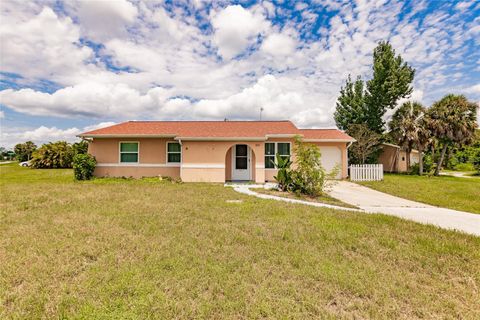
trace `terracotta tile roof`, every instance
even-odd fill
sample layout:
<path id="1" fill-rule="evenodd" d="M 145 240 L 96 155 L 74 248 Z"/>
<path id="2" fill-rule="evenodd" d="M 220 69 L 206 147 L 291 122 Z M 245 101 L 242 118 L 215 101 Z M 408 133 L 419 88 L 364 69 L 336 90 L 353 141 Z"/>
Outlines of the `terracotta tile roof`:
<path id="1" fill-rule="evenodd" d="M 306 140 L 314 140 L 318 139 L 323 140 L 345 140 L 354 141 L 354 139 L 347 134 L 340 130 L 336 129 L 299 129 L 300 132 Z"/>
<path id="2" fill-rule="evenodd" d="M 130 121 L 107 127 L 94 130 L 80 134 L 81 137 L 124 136 L 169 136 L 183 138 L 264 138 L 268 135 L 293 135 L 298 134 L 303 135 L 307 134 L 309 139 L 351 139 L 349 136 L 338 130 L 334 129 L 313 129 L 311 130 L 299 129 L 290 121 Z"/>

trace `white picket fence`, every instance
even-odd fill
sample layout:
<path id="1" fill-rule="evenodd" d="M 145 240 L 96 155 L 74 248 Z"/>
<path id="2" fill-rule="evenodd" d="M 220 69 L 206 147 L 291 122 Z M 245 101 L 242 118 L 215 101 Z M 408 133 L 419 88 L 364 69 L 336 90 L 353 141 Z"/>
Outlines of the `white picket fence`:
<path id="1" fill-rule="evenodd" d="M 363 165 L 352 165 L 349 167 L 350 171 L 350 181 L 378 181 L 383 180 L 383 164 L 365 164 Z"/>

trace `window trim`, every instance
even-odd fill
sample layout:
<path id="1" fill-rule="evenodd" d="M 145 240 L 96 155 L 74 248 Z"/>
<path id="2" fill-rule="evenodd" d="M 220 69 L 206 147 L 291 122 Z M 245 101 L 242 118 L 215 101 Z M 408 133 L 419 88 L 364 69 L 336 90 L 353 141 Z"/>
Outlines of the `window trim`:
<path id="1" fill-rule="evenodd" d="M 181 164 L 183 159 L 182 152 L 182 145 L 180 142 L 174 141 L 167 141 L 166 144 L 166 164 L 174 164 L 179 165 Z M 169 153 L 176 154 L 180 153 L 180 161 L 178 162 L 170 162 L 168 159 L 168 157 Z M 169 152 L 168 149 L 168 145 L 171 144 L 179 144 L 180 146 L 180 152 Z"/>
<path id="2" fill-rule="evenodd" d="M 132 165 L 139 164 L 140 162 L 140 142 L 138 141 L 119 141 L 118 148 L 119 153 L 118 154 L 118 163 L 123 165 L 127 165 L 132 164 Z M 121 149 L 121 144 L 124 143 L 136 143 L 137 145 L 137 152 L 122 152 Z M 136 153 L 137 155 L 137 161 L 135 162 L 123 162 L 121 161 L 121 157 L 122 153 L 131 153 L 129 154 Z"/>
<path id="3" fill-rule="evenodd" d="M 284 143 L 289 144 L 289 146 L 290 154 L 287 156 L 292 156 L 292 143 L 288 141 L 266 141 L 264 144 L 264 166 L 265 170 L 279 170 L 276 168 L 266 168 L 265 163 L 265 157 L 270 156 L 270 157 L 273 155 L 267 155 L 265 152 L 265 145 L 266 143 L 270 143 L 274 144 L 274 156 L 273 154 L 274 159 L 274 163 L 277 164 L 277 160 L 276 156 L 278 152 L 278 144 L 280 143 Z M 286 156 L 288 155 L 279 155 L 282 156 Z"/>

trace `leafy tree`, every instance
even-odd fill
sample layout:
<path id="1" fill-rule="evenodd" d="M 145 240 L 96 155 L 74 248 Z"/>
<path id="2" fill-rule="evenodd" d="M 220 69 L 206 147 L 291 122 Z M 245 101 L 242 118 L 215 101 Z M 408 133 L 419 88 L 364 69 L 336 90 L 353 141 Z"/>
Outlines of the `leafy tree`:
<path id="1" fill-rule="evenodd" d="M 397 144 L 403 147 L 406 151 L 406 160 L 407 170 L 410 169 L 411 152 L 415 145 L 419 145 L 419 134 L 422 129 L 423 123 L 422 119 L 426 110 L 419 102 L 405 102 L 395 111 L 389 124 L 390 131 Z"/>
<path id="2" fill-rule="evenodd" d="M 374 50 L 373 55 L 373 78 L 366 83 L 367 93 L 365 99 L 368 111 L 367 124 L 370 129 L 378 133 L 382 133 L 384 126 L 383 117 L 387 109 L 391 109 L 395 108 L 399 99 L 408 97 L 413 91 L 411 84 L 414 78 L 415 70 L 406 63 L 400 55 L 395 55 L 395 51 L 392 47 L 389 42 L 381 41 Z"/>
<path id="3" fill-rule="evenodd" d="M 32 154 L 31 166 L 34 168 L 72 168 L 72 162 L 73 154 L 71 145 L 64 141 L 59 141 L 57 142 L 51 142 L 43 145 Z"/>
<path id="4" fill-rule="evenodd" d="M 477 126 L 476 119 L 477 105 L 467 100 L 465 96 L 449 94 L 433 104 L 433 106 L 427 111 L 428 122 L 433 135 L 443 146 L 434 174 L 438 175 L 448 147 L 455 145 L 459 146 L 470 143 L 473 139 L 475 134 L 475 130 Z"/>
<path id="5" fill-rule="evenodd" d="M 364 83 L 359 76 L 353 83 L 350 74 L 346 80 L 345 87 L 341 88 L 339 96 L 336 103 L 336 110 L 334 114 L 334 118 L 336 122 L 337 127 L 345 131 L 351 124 L 359 124 L 367 122 L 367 112 L 365 104 L 364 89 Z"/>
<path id="6" fill-rule="evenodd" d="M 411 85 L 415 73 L 414 69 L 405 62 L 400 55 L 396 55 L 394 50 L 389 42 L 381 41 L 373 51 L 373 78 L 367 81 L 365 86 L 363 81 L 359 77 L 354 83 L 348 76 L 345 86 L 341 88 L 340 95 L 337 101 L 335 116 L 335 120 L 338 127 L 345 130 L 349 125 L 366 123 L 370 130 L 380 134 L 384 131 L 384 122 L 383 117 L 387 110 L 395 108 L 399 99 L 408 97 L 412 93 L 413 89 Z"/>
<path id="7" fill-rule="evenodd" d="M 353 124 L 348 128 L 347 133 L 355 139 L 357 140 L 352 145 L 349 150 L 350 163 L 363 164 L 370 162 L 374 162 L 375 158 L 378 153 L 380 149 L 381 135 L 369 129 L 369 127 L 365 124 Z"/>
<path id="8" fill-rule="evenodd" d="M 298 192 L 312 196 L 319 196 L 323 191 L 327 177 L 336 175 L 337 171 L 327 174 L 321 163 L 321 154 L 318 146 L 310 143 L 305 143 L 301 138 L 297 137 L 295 140 L 294 149 L 296 157 L 295 166 L 291 173 L 292 179 L 293 191 Z"/>
<path id="9" fill-rule="evenodd" d="M 87 154 L 88 152 L 88 142 L 84 140 L 82 140 L 82 141 L 74 143 L 73 142 L 72 149 L 74 155 L 81 154 Z"/>
<path id="10" fill-rule="evenodd" d="M 37 148 L 37 146 L 31 141 L 26 141 L 28 142 L 18 144 L 14 146 L 14 151 L 17 157 L 18 161 L 22 162 L 23 161 L 28 161 L 32 158 L 32 154 Z"/>
<path id="11" fill-rule="evenodd" d="M 96 158 L 89 154 L 76 154 L 73 158 L 73 162 L 74 176 L 76 180 L 89 180 L 93 177 L 93 173 L 95 169 L 96 163 Z"/>

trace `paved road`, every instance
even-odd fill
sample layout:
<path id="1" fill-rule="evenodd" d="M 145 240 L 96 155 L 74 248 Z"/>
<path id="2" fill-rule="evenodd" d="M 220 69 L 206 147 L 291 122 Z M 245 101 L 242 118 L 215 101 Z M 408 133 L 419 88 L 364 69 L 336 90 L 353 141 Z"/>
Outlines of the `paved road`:
<path id="1" fill-rule="evenodd" d="M 449 209 L 437 207 L 408 200 L 390 195 L 353 183 L 345 181 L 340 181 L 331 187 L 328 193 L 333 197 L 358 207 L 368 212 L 377 213 L 383 213 L 422 223 L 431 224 L 448 229 L 453 229 L 475 235 L 480 236 L 480 214 L 476 214 Z"/>

